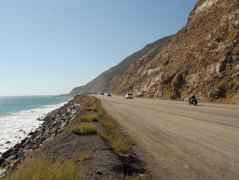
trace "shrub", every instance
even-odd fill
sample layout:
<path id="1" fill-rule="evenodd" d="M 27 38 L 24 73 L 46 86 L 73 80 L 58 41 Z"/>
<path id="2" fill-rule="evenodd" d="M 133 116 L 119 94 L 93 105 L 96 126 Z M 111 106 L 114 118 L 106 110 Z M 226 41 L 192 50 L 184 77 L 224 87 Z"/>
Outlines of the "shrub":
<path id="1" fill-rule="evenodd" d="M 95 122 L 99 121 L 97 119 L 97 114 L 92 112 L 88 112 L 90 113 L 87 113 L 83 115 L 80 116 L 81 123 L 82 122 L 87 122 L 88 123 Z"/>
<path id="2" fill-rule="evenodd" d="M 88 96 L 84 105 L 83 108 L 84 112 L 85 110 L 88 111 L 92 111 L 97 112 L 97 108 L 96 99 L 94 97 L 90 96 Z"/>
<path id="3" fill-rule="evenodd" d="M 106 128 L 110 129 L 114 129 L 118 127 L 119 126 L 116 122 L 112 120 L 113 118 L 107 114 L 102 114 L 100 117 L 100 121 Z"/>
<path id="4" fill-rule="evenodd" d="M 129 153 L 131 148 L 131 144 L 129 140 L 130 139 L 125 138 L 127 137 L 120 136 L 115 138 L 114 138 L 112 142 L 112 146 L 115 150 L 115 151 L 120 153 L 125 154 Z"/>
<path id="5" fill-rule="evenodd" d="M 82 123 L 79 125 L 71 125 L 70 127 L 70 131 L 75 134 L 85 135 L 96 134 L 97 130 L 96 132 L 96 128 L 94 124 L 92 123 Z"/>
<path id="6" fill-rule="evenodd" d="M 108 130 L 104 130 L 99 133 L 102 138 L 110 143 L 112 147 L 117 153 L 126 154 L 130 152 L 131 148 L 131 142 L 128 137 L 124 136 L 118 128 L 114 128 L 116 129 Z"/>
<path id="7" fill-rule="evenodd" d="M 131 141 L 129 137 L 125 136 L 120 128 L 120 125 L 109 115 L 105 113 L 104 113 L 99 117 L 100 121 L 105 128 L 99 133 L 102 138 L 109 142 L 114 150 L 115 151 L 118 153 L 125 154 L 130 153 L 130 152 L 132 145 Z"/>
<path id="8" fill-rule="evenodd" d="M 48 159 L 44 158 L 40 158 L 38 159 L 27 159 L 22 162 L 16 171 L 11 172 L 6 176 L 6 180 L 42 180 L 40 179 L 49 180 L 67 180 L 71 179 L 72 180 L 79 180 L 83 179 L 83 172 L 82 168 L 79 168 L 73 161 L 69 161 L 69 160 L 62 163 L 63 162 L 57 161 L 52 161 Z"/>

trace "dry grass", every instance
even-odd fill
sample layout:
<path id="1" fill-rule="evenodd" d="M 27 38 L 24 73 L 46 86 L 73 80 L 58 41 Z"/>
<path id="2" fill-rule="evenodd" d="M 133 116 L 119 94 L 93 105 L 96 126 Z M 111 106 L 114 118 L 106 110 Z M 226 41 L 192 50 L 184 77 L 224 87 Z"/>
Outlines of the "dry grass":
<path id="1" fill-rule="evenodd" d="M 97 99 L 96 98 L 91 96 L 87 96 L 87 101 L 85 101 L 82 107 L 83 109 L 83 111 L 92 111 L 97 112 L 97 106 L 96 108 L 97 102 L 96 104 Z"/>
<path id="2" fill-rule="evenodd" d="M 124 136 L 120 131 L 118 128 L 114 128 L 116 129 L 107 130 L 103 130 L 99 132 L 99 133 L 102 138 L 110 143 L 115 152 L 122 154 L 128 154 L 130 152 L 132 144 L 128 137 Z"/>
<path id="3" fill-rule="evenodd" d="M 101 114 L 100 118 L 99 118 L 101 123 L 106 127 L 109 129 L 112 129 L 119 128 L 119 126 L 113 119 L 110 115 L 103 113 L 105 114 Z"/>
<path id="4" fill-rule="evenodd" d="M 85 114 L 80 116 L 81 123 L 82 122 L 90 123 L 93 122 L 97 122 L 98 121 L 97 116 L 97 114 L 93 112 L 89 112 Z"/>
<path id="5" fill-rule="evenodd" d="M 75 134 L 84 135 L 88 135 L 95 134 L 97 133 L 96 126 L 92 123 L 82 123 L 78 125 L 76 125 L 74 124 L 70 126 L 69 130 L 73 133 Z"/>
<path id="6" fill-rule="evenodd" d="M 107 113 L 103 112 L 99 117 L 99 120 L 102 125 L 103 125 L 104 129 L 99 132 L 99 133 L 102 138 L 110 143 L 115 152 L 122 154 L 129 154 L 131 150 L 132 146 L 132 144 L 130 138 L 123 133 L 121 129 L 119 124 L 109 115 Z M 98 106 L 101 107 L 101 105 L 98 101 Z"/>
<path id="7" fill-rule="evenodd" d="M 41 158 L 37 159 L 27 159 L 22 162 L 16 171 L 11 172 L 6 176 L 6 180 L 70 180 L 68 179 L 75 180 L 79 180 L 83 179 L 83 173 L 84 175 L 82 168 L 80 168 L 72 161 L 67 161 L 63 162 L 57 161 L 52 161 L 46 158 Z"/>
<path id="8" fill-rule="evenodd" d="M 101 124 L 103 128 L 99 128 L 98 132 L 103 139 L 107 141 L 118 154 L 123 154 L 125 155 L 130 153 L 132 145 L 131 141 L 129 137 L 125 136 L 121 129 L 119 124 L 109 115 L 105 112 L 99 100 L 92 96 L 84 96 L 83 99 L 81 95 L 82 102 L 83 102 L 81 108 L 83 113 L 84 112 L 88 112 L 84 115 L 80 116 L 81 122 L 92 122 L 94 118 L 95 119 L 98 119 L 99 123 Z M 73 128 L 71 128 L 72 133 L 80 134 L 78 125 L 76 128 L 73 124 Z"/>

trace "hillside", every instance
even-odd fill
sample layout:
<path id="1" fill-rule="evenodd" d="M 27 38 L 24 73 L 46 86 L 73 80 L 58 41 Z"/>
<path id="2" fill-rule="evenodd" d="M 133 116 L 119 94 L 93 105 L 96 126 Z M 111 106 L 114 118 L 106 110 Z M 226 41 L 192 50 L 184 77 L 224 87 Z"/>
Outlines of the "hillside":
<path id="1" fill-rule="evenodd" d="M 198 0 L 197 4 L 189 16 L 186 26 L 179 31 L 176 35 L 157 41 L 138 52 L 128 57 L 118 65 L 108 70 L 85 86 L 79 88 L 75 88 L 70 94 L 73 95 L 84 92 L 111 91 L 117 94 L 123 94 L 129 90 L 133 91 L 140 96 L 156 98 L 164 98 L 183 99 L 193 93 L 200 97 L 201 100 L 208 101 L 208 100 L 226 102 L 237 103 L 239 99 L 238 93 L 239 87 L 239 0 L 233 0 L 228 1 L 222 0 Z"/>
<path id="2" fill-rule="evenodd" d="M 74 88 L 70 93 L 70 94 L 74 96 L 80 94 L 90 92 L 107 92 L 111 91 L 116 88 L 117 82 L 120 77 L 131 70 L 132 69 L 131 65 L 151 50 L 159 46 L 164 42 L 170 38 L 171 36 L 160 39 L 150 44 L 146 45 L 143 49 L 139 51 L 134 53 L 126 58 L 121 62 L 117 65 L 104 72 L 95 79 L 84 86 Z"/>

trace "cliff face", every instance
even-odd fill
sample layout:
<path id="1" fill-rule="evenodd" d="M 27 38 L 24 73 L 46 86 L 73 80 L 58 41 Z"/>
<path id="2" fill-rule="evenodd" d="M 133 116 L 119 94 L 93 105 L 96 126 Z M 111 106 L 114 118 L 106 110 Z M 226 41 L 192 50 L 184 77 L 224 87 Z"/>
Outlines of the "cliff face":
<path id="1" fill-rule="evenodd" d="M 147 45 L 142 49 L 139 51 L 134 53 L 125 59 L 117 65 L 104 72 L 95 79 L 84 86 L 74 88 L 69 94 L 74 96 L 79 94 L 91 92 L 111 92 L 116 88 L 119 78 L 123 75 L 132 70 L 133 66 L 132 66 L 134 62 L 135 62 L 142 57 L 151 50 L 161 45 L 162 44 L 172 36 L 170 36 L 159 40 Z"/>
<path id="2" fill-rule="evenodd" d="M 141 96 L 150 97 L 179 98 L 184 98 L 193 93 L 197 95 L 203 100 L 224 100 L 229 101 L 238 98 L 239 84 L 239 0 L 199 0 L 194 9 L 189 16 L 187 25 L 175 35 L 169 38 L 164 39 L 164 41 L 147 48 L 147 50 L 139 51 L 140 55 L 135 57 L 128 61 L 127 68 L 119 66 L 126 61 L 124 61 L 103 74 L 83 88 L 86 88 L 88 91 L 95 90 L 100 87 L 100 90 L 111 90 L 115 93 L 122 94 L 130 90 Z M 94 88 L 88 88 L 89 86 Z"/>

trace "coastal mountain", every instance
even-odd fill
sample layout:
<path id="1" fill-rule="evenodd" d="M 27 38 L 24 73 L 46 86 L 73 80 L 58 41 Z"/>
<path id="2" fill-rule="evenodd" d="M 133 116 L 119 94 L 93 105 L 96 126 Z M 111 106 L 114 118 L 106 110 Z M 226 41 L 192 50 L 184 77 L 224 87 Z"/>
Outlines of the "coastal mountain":
<path id="1" fill-rule="evenodd" d="M 102 74 L 94 80 L 84 86 L 73 89 L 70 94 L 73 95 L 89 92 L 106 92 L 110 91 L 116 94 L 123 94 L 128 91 L 132 91 L 139 96 L 155 98 L 164 98 L 183 99 L 191 94 L 195 94 L 202 100 L 207 101 L 209 100 L 235 103 L 239 102 L 239 0 L 198 0 L 197 4 L 190 14 L 186 26 L 181 29 L 177 34 L 157 41 L 149 45 L 125 59 L 118 65 L 110 69 Z"/>
<path id="2" fill-rule="evenodd" d="M 121 62 L 117 65 L 104 72 L 95 79 L 84 86 L 74 88 L 70 93 L 70 94 L 74 96 L 79 94 L 91 92 L 110 92 L 114 89 L 115 89 L 116 84 L 120 77 L 128 72 L 130 72 L 133 67 L 131 65 L 146 54 L 147 53 L 153 49 L 163 44 L 163 42 L 164 42 L 170 38 L 172 37 L 170 36 L 163 38 L 156 41 L 150 44 L 146 45 L 143 49 L 139 51 L 134 53 L 126 58 Z"/>

